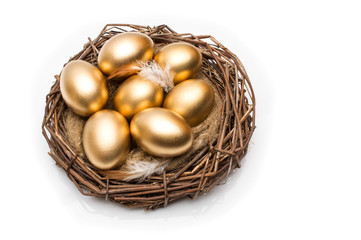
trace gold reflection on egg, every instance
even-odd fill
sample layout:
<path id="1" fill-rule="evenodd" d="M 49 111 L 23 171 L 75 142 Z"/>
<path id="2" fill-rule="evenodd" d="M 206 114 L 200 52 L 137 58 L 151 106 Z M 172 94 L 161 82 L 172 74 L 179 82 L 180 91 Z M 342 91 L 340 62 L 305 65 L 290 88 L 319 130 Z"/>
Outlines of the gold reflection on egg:
<path id="1" fill-rule="evenodd" d="M 115 95 L 114 100 L 114 105 L 115 109 L 128 119 L 130 120 L 135 114 L 147 108 L 161 106 L 163 99 L 164 94 L 162 88 L 154 83 L 138 75 L 134 75 L 123 82 L 118 89 Z"/>
<path id="2" fill-rule="evenodd" d="M 107 41 L 101 49 L 98 56 L 98 64 L 100 69 L 104 74 L 109 75 L 113 73 L 120 67 L 130 66 L 134 65 L 138 65 L 137 61 L 147 61 L 152 59 L 154 52 L 154 43 L 150 37 L 142 33 L 136 32 L 125 32 L 114 36 Z"/>
<path id="3" fill-rule="evenodd" d="M 195 77 L 199 72 L 201 68 L 202 64 L 202 56 L 198 49 L 192 45 L 187 43 L 180 42 L 176 43 L 169 44 L 159 50 L 153 59 L 163 68 L 169 65 L 171 71 L 175 74 L 174 79 L 174 84 L 178 84 L 178 83 L 187 79 Z"/>
<path id="4" fill-rule="evenodd" d="M 108 90 L 106 80 L 101 71 L 94 66 L 87 62 L 82 60 L 76 60 L 68 63 L 62 70 L 60 78 L 60 89 L 63 98 L 68 107 L 74 111 L 78 115 L 86 117 L 103 108 L 108 99 Z"/>
<path id="5" fill-rule="evenodd" d="M 138 146 L 151 155 L 162 157 L 174 157 L 182 154 L 188 151 L 192 147 L 193 141 L 193 133 L 190 127 L 180 115 L 170 110 L 162 108 L 150 108 L 137 113 L 131 121 L 130 128 L 131 134 Z"/>
<path id="6" fill-rule="evenodd" d="M 85 124 L 83 132 L 83 144 L 85 153 L 89 161 L 97 168 L 103 170 L 113 169 L 121 165 L 125 160 L 130 148 L 130 135 L 128 121 L 119 113 L 112 110 L 101 110 L 92 115 Z"/>
<path id="7" fill-rule="evenodd" d="M 177 85 L 169 92 L 164 100 L 163 107 L 174 111 L 181 115 L 192 127 L 197 125 L 206 119 L 206 118 L 213 109 L 214 101 L 214 92 L 212 88 L 208 83 L 203 80 L 199 79 L 190 79 L 182 82 Z"/>

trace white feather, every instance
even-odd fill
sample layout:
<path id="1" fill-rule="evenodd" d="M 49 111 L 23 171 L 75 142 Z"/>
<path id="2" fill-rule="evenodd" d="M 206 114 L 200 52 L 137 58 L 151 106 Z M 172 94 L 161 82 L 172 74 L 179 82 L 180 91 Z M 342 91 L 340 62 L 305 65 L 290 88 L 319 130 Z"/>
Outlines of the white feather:
<path id="1" fill-rule="evenodd" d="M 168 164 L 167 162 L 163 163 L 159 163 L 158 161 L 145 161 L 139 160 L 141 161 L 133 161 L 127 162 L 126 170 L 129 175 L 123 180 L 128 181 L 136 179 L 140 182 L 141 182 L 148 178 L 152 175 L 155 174 L 161 174 Z"/>
<path id="2" fill-rule="evenodd" d="M 169 92 L 174 86 L 174 82 L 173 81 L 174 77 L 174 73 L 170 70 L 170 66 L 167 64 L 164 69 L 160 66 L 154 61 L 150 61 L 148 62 L 144 62 L 140 63 L 140 67 L 141 69 L 138 75 L 145 78 L 162 87 L 165 92 Z"/>

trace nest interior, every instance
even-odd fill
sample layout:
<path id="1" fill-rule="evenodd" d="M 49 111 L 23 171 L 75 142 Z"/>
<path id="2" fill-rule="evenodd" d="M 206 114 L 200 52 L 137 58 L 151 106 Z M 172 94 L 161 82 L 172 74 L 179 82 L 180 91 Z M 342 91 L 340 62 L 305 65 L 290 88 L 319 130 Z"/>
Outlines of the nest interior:
<path id="1" fill-rule="evenodd" d="M 154 40 L 157 49 L 169 43 L 181 41 L 190 43 L 201 51 L 203 58 L 202 71 L 199 77 L 208 81 L 214 88 L 216 95 L 216 102 L 213 110 L 209 117 L 199 126 L 193 128 L 196 137 L 193 149 L 189 152 L 173 160 L 159 173 L 141 181 L 125 181 L 124 171 L 100 171 L 93 167 L 87 160 L 81 145 L 81 132 L 86 119 L 78 117 L 68 109 L 63 100 L 60 92 L 59 75 L 55 76 L 55 82 L 46 98 L 46 105 L 42 128 L 43 134 L 50 148 L 49 155 L 55 160 L 57 165 L 63 168 L 82 194 L 104 198 L 126 206 L 148 209 L 154 209 L 167 206 L 171 202 L 181 198 L 188 197 L 195 199 L 201 193 L 206 193 L 221 182 L 235 168 L 240 167 L 241 159 L 246 155 L 249 142 L 255 128 L 255 98 L 251 83 L 243 65 L 236 55 L 230 51 L 210 35 L 194 35 L 189 33 L 179 34 L 166 25 L 162 25 L 154 27 L 125 24 L 107 24 L 93 41 L 89 38 L 83 49 L 68 61 L 80 59 L 96 65 L 98 52 L 106 41 L 113 36 L 120 33 L 130 31 L 137 31 L 146 34 Z M 143 152 L 138 148 L 133 148 L 127 159 L 147 158 L 151 161 L 156 160 Z M 111 94 L 118 87 L 116 82 L 109 85 Z"/>

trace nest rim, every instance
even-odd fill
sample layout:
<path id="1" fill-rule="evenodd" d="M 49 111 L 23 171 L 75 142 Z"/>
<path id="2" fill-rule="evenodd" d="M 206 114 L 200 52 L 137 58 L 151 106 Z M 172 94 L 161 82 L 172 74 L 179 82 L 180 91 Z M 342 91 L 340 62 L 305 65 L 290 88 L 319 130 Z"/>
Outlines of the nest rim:
<path id="1" fill-rule="evenodd" d="M 128 182 L 107 178 L 99 171 L 90 165 L 86 160 L 79 156 L 67 140 L 62 119 L 62 114 L 67 108 L 61 95 L 59 83 L 60 79 L 59 75 L 55 75 L 56 80 L 47 96 L 44 116 L 42 124 L 42 132 L 50 148 L 49 155 L 55 160 L 56 164 L 63 168 L 68 176 L 83 195 L 104 198 L 125 206 L 134 208 L 155 209 L 166 206 L 171 202 L 186 197 L 196 199 L 199 194 L 208 192 L 226 178 L 236 168 L 240 168 L 240 163 L 247 152 L 249 143 L 255 129 L 255 97 L 251 82 L 244 67 L 239 58 L 210 35 L 194 35 L 190 33 L 178 33 L 165 24 L 153 27 L 130 24 L 107 24 L 93 41 L 88 37 L 89 42 L 85 44 L 82 50 L 68 60 L 84 60 L 96 66 L 96 61 L 99 50 L 108 39 L 115 35 L 123 32 L 134 31 L 146 34 L 159 46 L 180 41 L 190 43 L 201 51 L 203 59 L 202 72 L 214 85 L 222 99 L 222 110 L 220 114 L 220 125 L 218 138 L 193 156 L 184 166 L 169 172 L 164 171 L 161 175 L 153 176 L 141 183 L 134 181 Z"/>

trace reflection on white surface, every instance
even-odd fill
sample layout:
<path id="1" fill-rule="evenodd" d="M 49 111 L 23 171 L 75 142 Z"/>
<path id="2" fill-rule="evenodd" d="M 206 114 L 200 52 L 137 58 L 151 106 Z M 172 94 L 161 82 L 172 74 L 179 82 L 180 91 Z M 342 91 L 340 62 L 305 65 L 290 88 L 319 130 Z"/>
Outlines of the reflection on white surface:
<path id="1" fill-rule="evenodd" d="M 197 217 L 205 214 L 210 211 L 211 211 L 221 207 L 224 201 L 224 195 L 236 186 L 228 178 L 228 182 L 213 189 L 207 194 L 199 195 L 197 199 L 193 200 L 189 198 L 184 198 L 171 203 L 165 208 L 161 208 L 154 210 L 145 211 L 142 209 L 131 209 L 117 204 L 113 202 L 95 198 L 94 199 L 82 198 L 77 199 L 86 211 L 91 214 L 100 215 L 110 218 L 122 220 L 122 219 L 138 221 L 141 219 L 151 221 L 158 218 L 174 219 L 182 217 Z M 125 212 L 135 212 L 135 214 L 131 214 L 131 218 L 127 215 L 122 214 Z M 151 218 L 144 218 L 145 215 L 151 216 Z"/>

